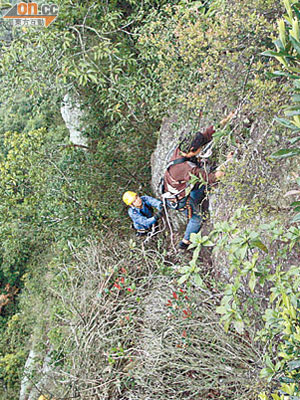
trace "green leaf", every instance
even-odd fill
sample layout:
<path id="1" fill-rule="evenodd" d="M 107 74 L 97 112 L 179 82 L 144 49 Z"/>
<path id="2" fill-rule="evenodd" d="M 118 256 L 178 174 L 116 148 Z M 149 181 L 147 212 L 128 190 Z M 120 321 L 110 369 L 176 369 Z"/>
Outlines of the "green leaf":
<path id="1" fill-rule="evenodd" d="M 298 214 L 292 218 L 291 222 L 294 223 L 295 222 L 299 222 L 300 220 L 300 213 Z"/>
<path id="2" fill-rule="evenodd" d="M 293 6 L 292 4 L 292 9 L 293 9 L 296 15 L 298 20 L 300 20 L 300 12 L 295 4 Z"/>
<path id="3" fill-rule="evenodd" d="M 290 378 L 286 377 L 283 377 L 279 378 L 280 383 L 281 382 L 288 383 L 292 383 L 296 382 L 295 379 Z"/>
<path id="4" fill-rule="evenodd" d="M 275 291 L 273 291 L 270 296 L 270 303 L 274 303 L 272 302 L 278 297 L 280 293 Z"/>
<path id="5" fill-rule="evenodd" d="M 288 365 L 289 371 L 294 371 L 292 370 L 299 369 L 300 367 L 300 358 L 299 360 L 291 361 L 287 363 Z"/>
<path id="6" fill-rule="evenodd" d="M 276 46 L 277 47 L 278 47 L 280 51 L 285 51 L 285 47 L 280 39 L 276 39 L 278 40 L 274 41 L 274 43 Z"/>
<path id="7" fill-rule="evenodd" d="M 221 314 L 222 315 L 226 313 L 227 311 L 226 307 L 222 306 L 218 306 L 217 308 L 216 306 L 216 312 L 217 314 Z"/>
<path id="8" fill-rule="evenodd" d="M 272 377 L 274 372 L 273 371 L 272 369 L 268 368 L 263 368 L 260 373 L 260 377 L 263 378 L 268 378 Z"/>
<path id="9" fill-rule="evenodd" d="M 204 286 L 203 281 L 199 274 L 195 275 L 193 278 L 194 282 L 196 285 L 197 286 L 202 287 Z"/>
<path id="10" fill-rule="evenodd" d="M 294 36 L 289 35 L 289 38 L 293 46 L 298 54 L 299 56 L 300 54 L 300 42 L 293 37 Z"/>
<path id="11" fill-rule="evenodd" d="M 282 118 L 275 117 L 274 119 L 279 123 L 284 126 L 293 130 L 297 130 L 298 132 L 299 128 L 297 127 L 289 120 Z"/>
<path id="12" fill-rule="evenodd" d="M 276 158 L 286 158 L 295 156 L 300 154 L 300 149 L 296 148 L 292 149 L 282 149 L 272 154 L 271 157 Z"/>
<path id="13" fill-rule="evenodd" d="M 269 356 L 267 355 L 265 359 L 265 362 L 268 368 L 270 368 L 273 372 L 274 370 L 274 366 Z"/>
<path id="14" fill-rule="evenodd" d="M 203 246 L 207 247 L 211 247 L 215 245 L 211 240 L 206 240 L 208 241 L 203 242 Z"/>
<path id="15" fill-rule="evenodd" d="M 183 275 L 178 281 L 178 285 L 180 285 L 187 281 L 188 277 L 189 279 L 189 274 L 185 274 L 187 275 Z"/>
<path id="16" fill-rule="evenodd" d="M 260 393 L 259 395 L 259 399 L 262 400 L 268 400 L 268 398 L 266 394 L 264 393 Z"/>
<path id="17" fill-rule="evenodd" d="M 300 141 L 300 136 L 298 137 L 296 137 L 289 140 L 289 141 L 291 144 L 295 144 L 296 142 Z"/>
<path id="18" fill-rule="evenodd" d="M 296 103 L 292 105 L 288 105 L 284 107 L 284 110 L 287 111 L 298 111 L 300 110 L 300 106 L 296 101 Z"/>
<path id="19" fill-rule="evenodd" d="M 277 52 L 273 51 L 269 51 L 269 50 L 264 52 L 260 55 L 272 57 L 287 57 L 291 58 L 294 56 L 291 56 L 288 52 L 284 51 Z"/>
<path id="20" fill-rule="evenodd" d="M 183 266 L 185 267 L 181 267 L 179 271 L 180 273 L 185 274 L 190 270 L 190 266 Z"/>
<path id="21" fill-rule="evenodd" d="M 296 102 L 300 102 L 300 94 L 296 94 L 292 96 L 292 101 Z"/>
<path id="22" fill-rule="evenodd" d="M 236 322 L 235 320 L 233 324 L 236 330 L 239 334 L 242 334 L 244 331 L 244 322 L 241 320 L 237 320 Z"/>
<path id="23" fill-rule="evenodd" d="M 273 400 L 281 400 L 279 395 L 274 393 L 270 394 L 272 395 Z"/>
<path id="24" fill-rule="evenodd" d="M 256 278 L 254 273 L 252 273 L 249 281 L 249 287 L 252 293 L 253 293 L 256 285 Z"/>
<path id="25" fill-rule="evenodd" d="M 235 253 L 240 256 L 241 259 L 244 259 L 246 256 L 247 252 L 249 248 L 248 244 L 246 243 Z"/>
<path id="26" fill-rule="evenodd" d="M 255 239 L 250 242 L 251 246 L 256 247 L 260 249 L 266 253 L 268 253 L 268 249 L 267 248 L 259 239 Z"/>
<path id="27" fill-rule="evenodd" d="M 292 203 L 291 202 L 291 207 L 293 207 L 300 206 L 300 201 L 296 201 Z"/>
<path id="28" fill-rule="evenodd" d="M 285 115 L 289 117 L 300 115 L 300 107 L 290 107 L 288 111 L 285 111 Z"/>
<path id="29" fill-rule="evenodd" d="M 97 76 L 89 74 L 91 75 L 88 76 L 90 80 L 94 82 L 96 85 L 98 82 Z"/>
<path id="30" fill-rule="evenodd" d="M 275 71 L 271 73 L 269 72 L 266 73 L 267 76 L 270 77 L 284 76 L 292 79 L 299 79 L 299 76 L 294 74 L 292 74 L 288 72 L 279 71 Z"/>

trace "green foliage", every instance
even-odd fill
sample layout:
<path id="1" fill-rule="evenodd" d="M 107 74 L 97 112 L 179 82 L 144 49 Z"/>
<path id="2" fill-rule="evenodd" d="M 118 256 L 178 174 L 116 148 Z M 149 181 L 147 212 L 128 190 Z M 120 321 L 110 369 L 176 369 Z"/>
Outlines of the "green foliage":
<path id="1" fill-rule="evenodd" d="M 9 389 L 15 386 L 20 378 L 25 360 L 26 353 L 20 349 L 17 353 L 8 354 L 8 352 L 5 356 L 0 358 L 0 375 Z"/>
<path id="2" fill-rule="evenodd" d="M 292 219 L 291 222 L 294 223 L 299 223 L 300 219 L 300 201 L 294 201 L 291 205 L 297 213 Z M 297 177 L 296 182 L 299 187 L 299 189 L 295 191 L 296 194 L 300 193 L 300 178 L 298 178 Z"/>
<path id="3" fill-rule="evenodd" d="M 277 52 L 264 52 L 263 55 L 275 57 L 284 67 L 284 71 L 277 71 L 273 72 L 273 76 L 285 76 L 294 82 L 294 94 L 291 99 L 294 104 L 285 107 L 285 115 L 293 118 L 288 120 L 281 118 L 276 118 L 277 122 L 288 128 L 292 129 L 294 134 L 298 134 L 300 130 L 299 107 L 299 70 L 297 66 L 299 62 L 300 49 L 299 42 L 299 27 L 300 15 L 297 3 L 293 4 L 288 0 L 284 2 L 287 13 L 284 18 L 278 21 L 279 33 L 279 38 L 274 43 L 277 49 Z M 273 154 L 273 157 L 277 157 L 281 158 L 285 157 L 289 157 L 300 154 L 300 149 L 297 147 L 287 149 L 283 149 Z M 291 139 L 291 144 L 294 144 L 300 140 L 300 138 L 296 136 Z"/>
<path id="4" fill-rule="evenodd" d="M 123 88 L 120 92 L 111 85 L 112 80 L 118 81 L 118 72 L 121 79 L 127 71 L 129 78 L 135 73 L 133 67 L 135 51 L 130 32 L 131 25 L 139 23 L 140 2 L 123 2 L 114 8 L 113 2 L 75 4 L 65 1 L 60 4 L 60 17 L 49 29 L 16 31 L 12 42 L 1 47 L 1 68 L 6 77 L 1 80 L 0 140 L 1 152 L 1 219 L 0 275 L 2 288 L 8 283 L 23 288 L 23 275 L 33 266 L 38 255 L 50 252 L 54 245 L 59 243 L 62 247 L 71 239 L 83 243 L 88 235 L 97 235 L 100 229 L 110 229 L 114 225 L 123 226 L 124 212 L 120 194 L 130 184 L 147 190 L 150 170 L 147 160 L 155 140 L 153 133 L 159 126 L 155 122 L 139 124 L 127 108 L 125 113 L 117 105 L 122 94 L 130 95 L 131 87 L 122 81 Z M 82 104 L 88 111 L 82 129 L 91 137 L 91 152 L 86 152 L 71 145 L 66 139 L 68 133 L 62 122 L 59 111 L 62 96 L 73 91 L 79 96 Z M 5 346 L 8 332 L 5 328 L 12 312 L 17 311 L 13 304 L 4 308 L 1 324 L 4 328 L 0 348 L 0 354 L 17 355 L 24 348 L 25 336 L 22 343 L 10 350 Z M 128 135 L 127 131 L 121 135 L 117 123 L 121 116 L 123 120 L 135 121 L 130 127 L 132 135 Z M 18 363 L 15 373 L 13 390 L 17 390 Z M 83 35 L 87 53 L 83 51 L 80 40 Z M 11 371 L 5 378 L 5 367 L 1 379 L 9 381 Z M 156 2 L 146 1 L 145 11 Z M 76 26 L 83 22 L 87 23 L 83 29 Z M 122 132 L 126 130 L 125 124 L 120 124 Z M 3 395 L 8 397 L 8 387 Z M 95 67 L 97 72 L 97 83 L 95 79 Z M 76 68 L 83 72 L 78 75 Z M 16 399 L 16 391 L 11 397 Z M 138 156 L 137 161 L 132 155 Z"/>
<path id="5" fill-rule="evenodd" d="M 23 372 L 24 363 L 25 363 L 27 355 L 27 350 L 24 344 L 24 338 L 27 338 L 31 332 L 32 328 L 18 312 L 6 321 L 6 326 L 1 326 L 0 353 L 0 378 L 5 389 L 4 394 L 5 392 L 8 398 L 14 398 L 16 392 L 19 388 L 19 382 Z"/>
<path id="6" fill-rule="evenodd" d="M 278 21 L 279 38 L 274 43 L 278 52 L 271 51 L 267 51 L 262 54 L 266 56 L 274 57 L 283 65 L 282 70 L 273 72 L 274 77 L 282 76 L 287 77 L 293 84 L 293 88 L 292 105 L 286 106 L 284 109 L 285 116 L 291 119 L 275 118 L 280 124 L 292 130 L 294 136 L 290 139 L 290 148 L 284 148 L 272 154 L 272 157 L 281 159 L 284 158 L 298 156 L 300 155 L 300 147 L 291 147 L 295 145 L 299 142 L 300 138 L 299 134 L 300 130 L 300 111 L 299 100 L 300 86 L 299 82 L 300 74 L 299 66 L 300 52 L 300 41 L 299 28 L 300 16 L 299 3 L 295 3 L 289 0 L 285 0 L 283 1 L 286 11 L 286 13 L 282 19 Z M 292 222 L 296 222 L 299 221 L 300 215 L 299 213 L 293 218 Z"/>
<path id="7" fill-rule="evenodd" d="M 297 367 L 295 363 L 299 356 L 299 334 L 300 330 L 299 319 L 299 306 L 300 302 L 299 291 L 299 265 L 289 264 L 292 254 L 299 255 L 300 243 L 300 230 L 295 227 L 285 228 L 277 221 L 257 226 L 255 230 L 241 229 L 238 223 L 246 209 L 238 209 L 235 214 L 228 222 L 216 223 L 208 238 L 202 238 L 200 233 L 193 236 L 194 257 L 196 260 L 203 245 L 209 240 L 214 246 L 214 251 L 219 257 L 222 251 L 227 255 L 229 273 L 232 278 L 223 291 L 220 304 L 216 309 L 217 313 L 221 315 L 221 321 L 224 325 L 225 332 L 233 328 L 242 335 L 254 322 L 262 327 L 257 333 L 256 339 L 267 343 L 269 351 L 265 356 L 266 367 L 261 371 L 261 377 L 270 381 L 276 376 L 285 376 L 297 384 L 297 378 L 289 365 Z M 285 382 L 280 390 L 291 395 L 298 395 L 298 385 L 287 385 Z M 265 305 L 262 299 L 265 293 L 269 293 L 269 300 Z"/>
<path id="8" fill-rule="evenodd" d="M 150 168 L 145 159 L 149 159 L 155 140 L 153 133 L 158 127 L 156 122 L 137 123 L 138 104 L 130 106 L 131 81 L 136 80 L 134 76 L 135 52 L 131 25 L 138 25 L 143 18 L 143 13 L 158 3 L 154 1 L 141 2 L 114 2 L 72 4 L 68 1 L 60 2 L 60 15 L 56 22 L 47 29 L 37 30 L 27 28 L 13 33 L 13 41 L 1 46 L 1 71 L 6 76 L 1 78 L 0 142 L 1 150 L 1 179 L 0 198 L 1 202 L 0 233 L 0 268 L 1 289 L 8 283 L 22 289 L 24 276 L 34 267 L 41 253 L 41 262 L 46 269 L 44 257 L 52 258 L 55 246 L 65 247 L 69 240 L 76 241 L 77 247 L 85 241 L 88 235 L 98 236 L 99 230 L 121 225 L 121 229 L 128 231 L 128 227 L 123 228 L 124 210 L 121 201 L 121 193 L 129 184 L 148 190 Z M 18 310 L 17 305 L 13 303 L 3 308 L 1 321 L 2 335 L 0 343 L 0 354 L 4 361 L 1 375 L 4 397 L 16 399 L 22 364 L 25 360 L 27 348 L 24 344 L 28 338 L 28 332 L 24 333 L 21 340 L 9 349 L 6 343 L 11 334 L 7 325 L 12 313 Z M 75 91 L 86 111 L 82 129 L 91 139 L 91 152 L 86 152 L 71 145 L 66 139 L 68 134 L 60 115 L 61 96 Z M 61 338 L 62 333 L 57 329 L 50 338 Z M 111 83 L 117 81 L 120 77 L 119 89 Z M 27 320 L 28 326 L 33 326 L 36 321 Z M 10 368 L 15 359 L 15 364 L 15 372 Z M 133 135 L 128 136 L 129 128 Z M 41 292 L 40 297 L 47 301 Z"/>
<path id="9" fill-rule="evenodd" d="M 268 107 L 273 107 L 280 95 L 272 81 L 264 78 L 265 65 L 259 59 L 259 51 L 269 40 L 274 25 L 264 16 L 272 10 L 274 17 L 281 10 L 278 5 L 258 0 L 245 4 L 239 2 L 233 4 L 215 0 L 211 1 L 176 1 L 171 3 L 151 1 L 143 2 L 87 2 L 75 6 L 68 1 L 60 2 L 60 13 L 56 21 L 43 31 L 25 28 L 17 33 L 8 48 L 3 48 L 0 66 L 2 73 L 6 75 L 3 93 L 8 97 L 11 90 L 22 92 L 34 103 L 39 99 L 56 105 L 64 94 L 71 91 L 79 95 L 82 105 L 91 110 L 94 121 L 89 121 L 88 135 L 104 136 L 107 132 L 118 134 L 132 130 L 132 125 L 151 120 L 159 120 L 171 110 L 176 110 L 182 119 L 189 120 L 198 125 L 200 108 L 206 112 L 216 104 L 216 118 L 223 114 L 224 98 L 228 108 L 235 108 L 239 100 L 235 93 L 242 92 L 243 102 L 248 110 L 256 108 L 269 89 L 275 99 Z"/>
<path id="10" fill-rule="evenodd" d="M 214 117 L 223 115 L 225 102 L 227 110 L 232 109 L 243 99 L 248 111 L 256 107 L 259 94 L 262 89 L 259 85 L 264 84 L 264 92 L 269 90 L 273 92 L 275 84 L 264 78 L 263 70 L 267 67 L 259 59 L 259 48 L 263 49 L 269 40 L 269 36 L 273 29 L 271 22 L 264 16 L 266 9 L 273 7 L 274 15 L 279 11 L 274 3 L 272 5 L 258 1 L 253 1 L 246 3 L 211 2 L 216 5 L 213 15 L 198 13 L 192 2 L 189 7 L 182 4 L 164 7 L 164 13 L 154 10 L 148 17 L 149 23 L 139 30 L 142 34 L 138 41 L 141 60 L 145 59 L 147 63 L 146 70 L 151 78 L 151 88 L 145 84 L 141 96 L 149 98 L 151 109 L 155 115 L 160 114 L 164 115 L 171 110 L 175 110 L 182 121 L 192 123 L 196 129 L 199 123 L 199 111 L 204 110 L 205 114 L 214 108 Z M 257 91 L 254 96 L 250 96 L 250 92 Z M 274 91 L 274 104 L 277 96 Z M 156 98 L 161 98 L 158 104 Z"/>
<path id="11" fill-rule="evenodd" d="M 9 46 L 3 46 L 0 67 L 2 72 L 6 77 L 3 83 L 3 93 L 9 98 L 11 91 L 17 91 L 28 98 L 35 104 L 40 101 L 57 106 L 66 93 L 72 93 L 80 97 L 81 104 L 87 108 L 96 119 L 94 126 L 89 120 L 89 124 L 97 131 L 97 138 L 108 128 L 115 133 L 132 129 L 130 123 L 143 121 L 146 117 L 145 100 L 136 96 L 133 88 L 139 84 L 141 68 L 137 59 L 136 36 L 134 29 L 142 25 L 149 10 L 158 9 L 165 5 L 166 1 L 148 0 L 144 2 L 132 1 L 95 2 L 89 1 L 74 4 L 67 0 L 59 1 L 59 15 L 55 22 L 46 29 L 41 30 L 28 27 L 16 31 Z M 87 133 L 92 134 L 87 128 Z"/>
<path id="12" fill-rule="evenodd" d="M 6 282 L 13 284 L 19 283 L 31 255 L 45 246 L 57 241 L 78 237 L 84 238 L 87 233 L 97 232 L 104 221 L 110 225 L 119 220 L 123 209 L 119 193 L 126 189 L 127 182 L 133 179 L 143 182 L 149 174 L 149 168 L 143 159 L 147 147 L 151 149 L 153 138 L 148 139 L 143 148 L 139 146 L 138 136 L 132 136 L 130 140 L 125 136 L 119 137 L 117 146 L 113 141 L 99 142 L 97 153 L 88 153 L 63 143 L 60 135 L 65 132 L 55 129 L 48 132 L 43 128 L 33 131 L 7 132 L 4 137 L 0 162 L 0 169 L 2 185 L 0 189 L 1 207 L 1 276 L 4 287 Z M 136 162 L 128 151 L 130 147 L 139 157 Z"/>
<path id="13" fill-rule="evenodd" d="M 16 32 L 9 46 L 2 45 L 0 65 L 2 89 L 0 119 L 1 168 L 3 181 L 0 190 L 1 281 L 25 287 L 14 324 L 3 329 L 10 317 L 3 318 L 0 351 L 1 380 L 6 383 L 4 394 L 15 400 L 22 365 L 28 351 L 24 344 L 32 333 L 41 352 L 49 355 L 61 379 L 51 385 L 63 396 L 76 397 L 81 390 L 88 395 L 115 399 L 131 391 L 138 397 L 169 398 L 176 392 L 176 398 L 220 397 L 246 399 L 256 396 L 261 362 L 254 345 L 235 333 L 232 327 L 240 334 L 251 329 L 251 317 L 260 309 L 267 289 L 274 298 L 259 335 L 270 347 L 289 339 L 285 329 L 293 330 L 296 292 L 296 270 L 286 266 L 287 253 L 299 248 L 299 233 L 296 227 L 286 230 L 276 225 L 257 230 L 241 228 L 242 212 L 234 220 L 216 226 L 209 236 L 193 235 L 194 256 L 187 266 L 181 268 L 179 282 L 188 286 L 187 299 L 174 300 L 163 321 L 153 320 L 152 326 L 147 326 L 152 297 L 159 298 L 152 285 L 157 283 L 159 293 L 177 293 L 172 280 L 178 282 L 177 276 L 154 278 L 159 265 L 168 270 L 165 258 L 153 251 L 140 252 L 139 248 L 122 243 L 122 233 L 127 231 L 120 194 L 130 186 L 147 192 L 150 173 L 149 160 L 161 118 L 175 110 L 179 123 L 189 120 L 193 127 L 199 127 L 199 109 L 204 110 L 204 118 L 216 120 L 230 109 L 236 109 L 239 122 L 218 133 L 220 152 L 239 141 L 247 144 L 249 138 L 256 140 L 268 127 L 271 117 L 281 106 L 287 91 L 264 73 L 273 63 L 259 57 L 273 31 L 273 18 L 280 13 L 281 7 L 272 1 L 254 0 L 250 2 L 202 1 L 97 1 L 73 2 L 60 0 L 60 14 L 56 21 L 44 30 L 24 29 Z M 248 219 L 263 207 L 264 216 L 275 202 L 269 193 L 278 192 L 278 183 L 267 174 L 277 163 L 268 160 L 262 165 L 254 159 L 255 168 L 249 172 L 250 161 L 245 157 L 242 163 L 245 170 L 227 172 L 232 181 L 234 205 L 250 202 Z M 218 310 L 228 332 L 219 328 L 214 304 L 208 307 L 199 290 L 210 300 L 198 259 L 202 246 L 210 247 L 217 242 L 216 248 L 228 254 L 230 270 L 234 278 L 225 289 Z M 89 138 L 91 153 L 74 147 L 65 140 L 67 134 L 58 113 L 62 97 L 67 93 L 76 95 L 85 111 L 82 129 Z M 143 329 L 153 330 L 154 325 L 164 345 L 155 361 L 145 360 L 141 349 L 152 340 L 143 337 Z M 265 361 L 272 374 L 281 373 L 283 366 L 272 354 Z M 78 253 L 88 236 L 94 236 L 103 244 L 90 246 L 84 255 Z M 268 139 L 272 148 L 281 132 L 271 128 Z M 20 336 L 7 348 L 8 339 L 20 329 Z M 116 235 L 101 236 L 101 230 L 118 230 Z M 43 373 L 38 366 L 33 378 L 38 382 Z M 294 344 L 299 333 L 297 327 L 292 339 Z M 58 387 L 67 377 L 69 386 Z M 251 125 L 254 120 L 262 124 Z"/>
<path id="14" fill-rule="evenodd" d="M 178 280 L 179 285 L 185 283 L 189 286 L 192 282 L 195 286 L 201 287 L 205 286 L 205 285 L 201 277 L 201 264 L 197 262 L 199 255 L 200 250 L 202 246 L 206 247 L 207 246 L 213 246 L 213 242 L 210 240 L 209 236 L 202 237 L 201 235 L 191 234 L 191 244 L 188 249 L 196 248 L 193 253 L 193 257 L 188 266 L 181 267 L 178 272 L 183 275 Z"/>

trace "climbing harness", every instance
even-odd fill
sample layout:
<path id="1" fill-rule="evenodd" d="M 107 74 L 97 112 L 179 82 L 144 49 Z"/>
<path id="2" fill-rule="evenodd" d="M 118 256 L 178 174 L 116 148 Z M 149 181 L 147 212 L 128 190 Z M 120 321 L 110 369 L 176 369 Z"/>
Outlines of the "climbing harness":
<path id="1" fill-rule="evenodd" d="M 193 212 L 192 206 L 190 204 L 190 197 L 188 194 L 186 202 L 184 206 L 185 207 L 179 208 L 177 209 L 180 211 L 188 210 L 187 211 L 187 217 L 189 221 L 192 218 Z"/>
<path id="2" fill-rule="evenodd" d="M 161 179 L 161 195 L 164 202 L 167 198 L 171 204 L 171 208 L 176 209 L 177 209 L 177 205 L 176 205 L 179 201 L 179 194 L 185 191 L 190 185 L 187 181 L 183 180 L 178 181 L 173 178 L 171 174 L 170 173 L 170 177 L 174 184 L 174 185 L 178 185 L 184 183 L 186 183 L 186 187 L 179 191 L 174 188 L 173 186 L 169 185 L 168 184 L 166 189 L 164 186 L 164 178 Z M 189 158 L 183 157 L 176 159 L 169 162 L 166 168 L 166 171 L 169 171 L 170 167 L 174 165 L 177 165 L 184 162 L 189 161 Z M 164 190 L 167 189 L 167 191 Z M 174 206 L 172 204 L 173 202 Z"/>

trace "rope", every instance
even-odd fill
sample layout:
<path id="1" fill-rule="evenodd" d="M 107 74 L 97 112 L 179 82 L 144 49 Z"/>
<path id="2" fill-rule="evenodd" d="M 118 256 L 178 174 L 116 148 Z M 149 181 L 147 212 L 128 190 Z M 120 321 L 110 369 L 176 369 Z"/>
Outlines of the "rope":
<path id="1" fill-rule="evenodd" d="M 163 205 L 166 218 L 168 227 L 170 231 L 171 245 L 176 254 L 177 252 L 177 250 L 174 243 L 174 237 L 172 227 L 169 218 L 166 202 L 166 200 L 163 196 Z"/>
<path id="2" fill-rule="evenodd" d="M 152 225 L 151 232 L 148 233 L 146 239 L 142 242 L 145 244 L 149 242 L 150 240 L 150 239 L 164 231 L 166 229 L 166 225 L 164 220 L 162 217 L 163 224 L 163 228 L 160 230 L 156 230 L 156 228 L 157 227 L 153 226 Z"/>

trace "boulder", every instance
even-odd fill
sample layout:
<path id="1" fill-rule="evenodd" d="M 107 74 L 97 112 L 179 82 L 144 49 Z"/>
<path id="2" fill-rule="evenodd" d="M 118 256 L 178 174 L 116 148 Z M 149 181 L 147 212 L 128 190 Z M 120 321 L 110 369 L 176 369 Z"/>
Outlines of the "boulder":
<path id="1" fill-rule="evenodd" d="M 176 126 L 178 120 L 174 113 L 171 117 L 167 117 L 163 120 L 156 148 L 151 157 L 152 180 L 151 182 L 152 190 L 156 197 L 160 198 L 161 195 L 160 190 L 160 183 L 167 165 L 171 157 L 179 142 L 179 137 L 189 132 L 189 127 L 187 126 L 179 129 Z M 168 213 L 173 226 L 177 230 L 183 230 L 186 223 L 186 217 L 180 212 L 169 210 Z"/>
<path id="2" fill-rule="evenodd" d="M 61 107 L 61 114 L 70 133 L 70 141 L 74 144 L 78 146 L 87 146 L 88 142 L 87 137 L 85 137 L 82 127 L 81 119 L 83 116 L 83 111 L 81 110 L 79 102 L 71 99 L 70 95 L 66 94 L 64 98 Z"/>

